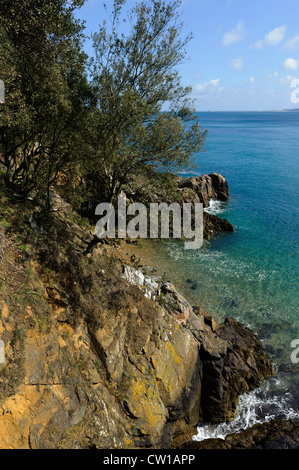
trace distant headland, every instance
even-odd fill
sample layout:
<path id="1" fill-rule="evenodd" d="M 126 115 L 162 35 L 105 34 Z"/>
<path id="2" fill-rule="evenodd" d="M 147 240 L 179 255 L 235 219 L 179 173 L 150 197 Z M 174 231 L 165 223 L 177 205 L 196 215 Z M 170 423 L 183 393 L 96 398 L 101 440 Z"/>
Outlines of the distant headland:
<path id="1" fill-rule="evenodd" d="M 273 110 L 269 112 L 299 112 L 299 108 L 295 108 L 291 109 L 287 109 L 279 110 Z"/>

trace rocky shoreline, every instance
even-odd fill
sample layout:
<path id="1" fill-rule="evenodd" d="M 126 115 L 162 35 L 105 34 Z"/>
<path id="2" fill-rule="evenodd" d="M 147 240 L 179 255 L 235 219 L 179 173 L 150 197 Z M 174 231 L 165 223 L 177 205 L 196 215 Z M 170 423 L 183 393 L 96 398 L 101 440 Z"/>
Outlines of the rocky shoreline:
<path id="1" fill-rule="evenodd" d="M 223 324 L 218 324 L 214 318 L 199 307 L 192 307 L 182 295 L 178 293 L 173 285 L 169 283 L 160 283 L 143 274 L 140 270 L 124 266 L 124 277 L 127 281 L 143 290 L 146 297 L 155 299 L 173 317 L 187 336 L 194 349 L 198 349 L 198 375 L 195 390 L 193 385 L 193 392 L 196 396 L 188 395 L 189 407 L 197 397 L 196 408 L 196 414 L 189 412 L 188 423 L 193 426 L 201 421 L 213 423 L 218 423 L 233 420 L 236 416 L 239 396 L 249 390 L 258 387 L 263 379 L 274 374 L 273 368 L 263 351 L 262 345 L 256 336 L 248 329 L 232 318 L 227 318 Z M 186 366 L 191 355 L 190 349 L 183 360 Z M 174 351 L 182 349 L 173 343 Z M 165 380 L 162 374 L 160 380 Z M 172 389 L 176 388 L 173 382 Z M 160 363 L 159 368 L 164 367 Z M 191 387 L 188 383 L 187 389 Z M 172 374 L 176 371 L 172 369 Z"/>
<path id="2" fill-rule="evenodd" d="M 209 439 L 199 442 L 188 440 L 177 447 L 180 449 L 190 450 L 211 449 L 227 449 L 231 450 L 244 449 L 261 449 L 274 450 L 299 449 L 299 420 L 292 420 L 288 421 L 281 419 L 275 419 L 268 423 L 257 424 L 242 432 L 229 435 L 224 440 L 220 439 Z M 187 435 L 185 439 L 189 439 Z"/>
<path id="3" fill-rule="evenodd" d="M 179 437 L 194 434 L 196 425 L 202 421 L 217 423 L 235 419 L 240 394 L 259 386 L 261 381 L 274 374 L 273 368 L 255 334 L 232 318 L 227 318 L 223 324 L 218 324 L 213 317 L 198 306 L 191 306 L 172 284 L 154 278 L 123 258 L 124 248 L 113 243 L 99 244 L 89 254 L 83 255 L 87 242 L 87 227 L 78 224 L 70 207 L 64 204 L 64 209 L 56 214 L 61 222 L 52 241 L 48 233 L 45 242 L 42 235 L 31 227 L 27 240 L 31 252 L 21 252 L 15 245 L 14 234 L 18 225 L 32 219 L 33 209 L 30 202 L 28 208 L 16 213 L 11 223 L 13 230 L 1 228 L 0 236 L 3 250 L 0 265 L 3 281 L 0 297 L 0 334 L 5 343 L 6 363 L 0 366 L 0 448 L 89 448 L 110 449 L 171 448 Z M 188 191 L 188 197 L 199 197 L 194 188 L 182 187 L 182 191 Z M 206 183 L 214 179 L 207 175 Z M 219 190 L 222 194 L 224 186 L 219 185 Z M 187 183 L 180 179 L 180 185 Z"/>

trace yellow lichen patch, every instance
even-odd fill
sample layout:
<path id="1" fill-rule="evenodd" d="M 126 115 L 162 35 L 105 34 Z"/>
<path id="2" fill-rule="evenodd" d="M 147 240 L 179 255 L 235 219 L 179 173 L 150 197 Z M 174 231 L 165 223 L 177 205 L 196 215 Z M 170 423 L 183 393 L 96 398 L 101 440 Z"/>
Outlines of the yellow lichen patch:
<path id="1" fill-rule="evenodd" d="M 177 353 L 172 343 L 168 342 L 165 344 L 166 350 L 167 352 L 168 350 L 170 357 L 171 355 L 177 365 L 179 365 L 181 362 L 181 358 Z"/>
<path id="2" fill-rule="evenodd" d="M 128 402 L 130 410 L 137 418 L 140 418 L 147 424 L 148 428 L 145 432 L 151 431 L 152 432 L 160 433 L 166 421 L 165 414 L 165 410 L 157 389 L 156 383 L 148 378 L 138 377 L 134 378 L 133 384 L 130 390 Z"/>

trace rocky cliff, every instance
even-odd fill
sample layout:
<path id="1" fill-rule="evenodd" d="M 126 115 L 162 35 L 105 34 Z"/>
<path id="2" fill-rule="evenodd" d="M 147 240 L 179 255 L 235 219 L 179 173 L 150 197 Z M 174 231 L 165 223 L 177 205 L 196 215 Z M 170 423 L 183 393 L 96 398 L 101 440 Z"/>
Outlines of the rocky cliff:
<path id="1" fill-rule="evenodd" d="M 274 372 L 257 337 L 249 330 L 231 318 L 221 325 L 199 307 L 192 307 L 171 284 L 149 277 L 141 270 L 131 266 L 119 254 L 126 248 L 111 243 L 98 245 L 91 254 L 83 256 L 91 231 L 87 223 L 80 220 L 66 204 L 50 220 L 43 220 L 33 202 L 21 203 L 7 194 L 0 204 L 0 336 L 5 344 L 6 363 L 0 366 L 0 448 L 140 448 L 145 447 L 168 448 L 175 437 L 192 429 L 201 420 L 217 422 L 233 419 L 236 415 L 239 395 L 259 385 L 260 381 Z"/>

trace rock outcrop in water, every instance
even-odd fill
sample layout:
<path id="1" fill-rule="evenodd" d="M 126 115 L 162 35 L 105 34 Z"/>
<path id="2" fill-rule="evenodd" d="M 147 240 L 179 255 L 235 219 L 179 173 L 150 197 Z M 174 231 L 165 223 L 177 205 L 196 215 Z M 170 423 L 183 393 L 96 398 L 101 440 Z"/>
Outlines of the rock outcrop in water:
<path id="1" fill-rule="evenodd" d="M 223 176 L 215 173 L 212 173 L 208 175 L 202 175 L 197 177 L 185 178 L 181 178 L 179 182 L 179 188 L 181 189 L 186 188 L 194 190 L 198 197 L 200 202 L 207 208 L 211 199 L 218 200 L 226 203 L 229 199 L 229 187 L 227 182 Z"/>
<path id="2" fill-rule="evenodd" d="M 257 424 L 242 432 L 229 435 L 225 440 L 219 439 L 209 439 L 199 442 L 193 441 L 189 441 L 181 445 L 180 448 L 189 450 L 194 449 L 270 449 L 274 450 L 299 449 L 299 420 L 292 420 L 288 421 L 281 419 L 277 419 L 267 423 Z"/>
<path id="3" fill-rule="evenodd" d="M 178 190 L 184 202 L 201 202 L 205 208 L 208 208 L 210 200 L 216 200 L 228 203 L 230 194 L 228 183 L 222 175 L 214 173 L 209 174 L 211 175 L 202 175 L 197 177 L 187 178 L 179 178 L 178 183 Z M 220 218 L 216 215 L 204 211 L 204 238 L 208 240 L 223 232 L 234 232 L 234 227 L 228 220 Z"/>
<path id="4" fill-rule="evenodd" d="M 138 202 L 142 201 L 148 203 L 152 202 L 159 203 L 166 203 L 170 204 L 174 202 L 183 203 L 202 203 L 204 208 L 208 208 L 210 200 L 216 200 L 228 203 L 230 194 L 228 183 L 222 175 L 214 173 L 207 175 L 202 175 L 197 177 L 185 178 L 172 175 L 169 185 L 172 190 L 163 189 L 150 191 L 141 189 L 135 192 L 128 193 L 130 199 L 134 202 Z M 218 216 L 204 211 L 204 239 L 209 240 L 221 233 L 226 232 L 230 233 L 234 232 L 234 227 L 229 221 Z"/>
<path id="5" fill-rule="evenodd" d="M 204 226 L 204 238 L 208 240 L 215 237 L 215 236 L 224 232 L 231 233 L 233 233 L 235 230 L 233 226 L 228 220 L 224 219 L 221 218 L 213 214 L 208 213 L 204 211 L 204 218 L 203 216 Z"/>

